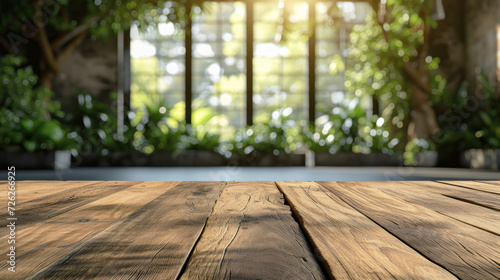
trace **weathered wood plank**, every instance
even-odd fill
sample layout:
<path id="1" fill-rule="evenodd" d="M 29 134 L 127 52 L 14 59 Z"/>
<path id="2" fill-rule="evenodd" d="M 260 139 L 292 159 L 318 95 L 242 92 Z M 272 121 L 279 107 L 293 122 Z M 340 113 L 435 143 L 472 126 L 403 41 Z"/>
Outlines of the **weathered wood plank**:
<path id="1" fill-rule="evenodd" d="M 283 193 L 318 252 L 329 271 L 331 279 L 456 279 L 455 277 L 440 267 L 429 261 L 344 202 L 328 190 L 314 182 L 277 182 L 278 186 Z"/>
<path id="2" fill-rule="evenodd" d="M 36 190 L 36 196 L 28 196 L 32 200 L 23 201 L 18 204 L 16 215 L 22 225 L 23 229 L 37 223 L 43 222 L 51 218 L 69 211 L 96 200 L 100 199 L 118 191 L 122 190 L 138 183 L 131 181 L 110 181 L 112 182 L 87 184 L 75 183 L 76 187 L 72 187 L 71 181 L 61 186 L 63 190 L 49 194 L 45 187 L 52 190 L 52 185 L 42 184 L 38 186 L 34 185 L 26 186 L 19 186 L 20 192 L 25 189 L 27 193 L 35 193 L 33 190 Z M 0 230 L 0 236 L 8 234 L 9 229 L 3 226 Z M 8 216 L 8 212 L 0 213 L 0 219 L 5 220 Z M 40 196 L 37 195 L 44 194 Z"/>
<path id="3" fill-rule="evenodd" d="M 493 185 L 500 186 L 500 181 L 477 181 L 479 182 L 487 184 L 491 184 Z"/>
<path id="4" fill-rule="evenodd" d="M 214 210 L 207 221 L 207 225 L 188 263 L 185 272 L 180 279 L 325 279 L 320 267 L 316 261 L 298 225 L 293 218 L 289 207 L 284 204 L 283 196 L 272 182 L 240 182 L 238 183 L 229 183 L 223 191 L 215 206 Z"/>
<path id="5" fill-rule="evenodd" d="M 135 212 L 148 203 L 178 184 L 180 182 L 149 182 L 135 185 L 69 211 L 63 214 L 49 219 L 43 223 L 38 223 L 25 229 L 19 229 L 16 233 L 16 245 L 17 267 L 15 275 L 8 271 L 6 262 L 0 263 L 0 279 L 9 279 L 14 276 L 18 279 L 26 279 L 69 257 L 72 253 L 105 229 Z M 0 238 L 0 244 L 7 244 L 7 236 Z M 103 186 L 115 183 L 101 182 Z M 1 251 L 6 254 L 6 247 Z M 72 277 L 78 277 L 77 273 Z"/>
<path id="6" fill-rule="evenodd" d="M 491 197 L 495 195 L 465 189 L 458 188 L 454 194 L 452 189 L 447 188 L 453 186 L 435 183 L 417 182 L 385 182 L 383 183 L 375 183 L 378 189 L 389 195 L 397 196 L 402 198 L 406 201 L 420 205 L 461 222 L 492 233 L 496 235 L 500 236 L 500 210 L 485 207 L 485 205 L 479 205 L 473 201 L 462 198 L 468 191 L 474 194 Z M 470 195 L 469 199 L 480 199 L 481 197 Z M 500 206 L 500 198 L 497 202 Z"/>
<path id="7" fill-rule="evenodd" d="M 5 194 L 1 196 L 0 197 L 0 205 L 3 207 L 7 207 L 8 199 L 7 193 L 9 190 L 8 191 L 9 184 L 5 183 L 8 181 L 0 181 L 0 190 Z"/>
<path id="8" fill-rule="evenodd" d="M 184 182 L 170 189 L 122 221 L 114 225 L 59 260 L 61 260 L 38 275 L 36 279 L 66 279 L 83 278 L 110 279 L 176 279 L 200 235 L 224 184 L 215 182 Z M 148 183 L 141 191 L 146 193 L 151 188 Z M 93 214 L 95 210 L 89 209 L 88 215 Z"/>
<path id="9" fill-rule="evenodd" d="M 473 181 L 437 181 L 439 182 L 452 185 L 463 188 L 471 189 L 484 192 L 500 195 L 500 187 L 492 184 Z"/>
<path id="10" fill-rule="evenodd" d="M 452 198 L 457 200 L 476 205 L 495 210 L 500 211 L 500 201 L 499 197 L 490 193 L 478 191 L 472 189 L 459 187 L 457 186 L 430 181 L 405 181 L 400 184 L 407 185 L 417 186 L 425 189 L 428 191 L 436 193 L 446 197 Z"/>
<path id="11" fill-rule="evenodd" d="M 95 184 L 100 182 L 98 181 L 17 181 L 16 185 L 19 193 L 19 198 L 21 203 L 31 200 L 40 198 L 57 193 L 72 189 Z"/>
<path id="12" fill-rule="evenodd" d="M 16 181 L 16 200 L 17 204 L 21 204 L 27 201 L 55 193 L 63 191 L 70 189 L 93 184 L 97 183 L 97 181 L 23 181 Z M 0 205 L 7 205 L 7 196 L 0 196 Z M 2 190 L 7 191 L 7 184 L 0 186 Z"/>
<path id="13" fill-rule="evenodd" d="M 496 235 L 468 225 L 414 202 L 406 196 L 393 193 L 389 194 L 383 191 L 384 187 L 389 182 L 319 182 L 332 192 L 397 237 L 429 259 L 440 265 L 461 279 L 500 279 L 500 237 Z"/>

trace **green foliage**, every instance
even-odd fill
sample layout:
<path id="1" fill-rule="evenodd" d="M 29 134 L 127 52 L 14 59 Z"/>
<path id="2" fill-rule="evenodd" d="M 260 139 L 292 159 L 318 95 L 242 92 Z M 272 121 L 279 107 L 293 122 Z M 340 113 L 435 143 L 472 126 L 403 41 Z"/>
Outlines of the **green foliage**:
<path id="1" fill-rule="evenodd" d="M 144 104 L 142 108 L 139 109 L 140 114 L 138 114 L 139 118 L 136 117 L 137 124 L 135 127 L 137 131 L 134 135 L 134 145 L 136 149 L 146 154 L 150 154 L 154 152 L 162 151 L 167 152 L 174 152 L 178 151 L 182 136 L 185 134 L 181 128 L 178 121 L 170 116 L 168 108 L 158 103 L 154 104 Z"/>
<path id="2" fill-rule="evenodd" d="M 33 152 L 41 150 L 47 150 L 66 149 L 71 147 L 72 143 L 67 137 L 64 129 L 58 120 L 51 119 L 51 115 L 61 117 L 63 116 L 59 103 L 53 101 L 48 103 L 49 98 L 54 93 L 43 87 L 34 88 L 38 79 L 30 66 L 22 67 L 26 60 L 21 57 L 8 56 L 0 57 L 0 122 L 2 125 L 0 128 L 0 149 L 5 150 L 23 150 L 29 152 Z"/>
<path id="3" fill-rule="evenodd" d="M 346 71 L 346 80 L 345 85 L 348 91 L 353 92 L 358 97 L 369 95 L 373 95 L 378 99 L 383 110 L 380 114 L 396 127 L 403 128 L 409 120 L 409 114 L 411 91 L 411 81 L 403 69 L 403 62 L 419 63 L 418 58 L 424 38 L 424 33 L 421 27 L 424 22 L 432 26 L 436 24 L 430 17 L 432 1 L 410 0 L 388 0 L 386 7 L 387 11 L 384 23 L 378 23 L 378 14 L 374 12 L 365 25 L 356 25 L 350 36 L 350 52 L 346 61 L 349 66 Z M 439 59 L 428 56 L 425 59 L 423 67 L 428 74 L 428 78 L 432 93 L 431 101 L 439 100 L 445 88 L 446 82 L 442 77 L 435 72 L 439 65 Z"/>
<path id="4" fill-rule="evenodd" d="M 476 95 L 478 108 L 467 122 L 467 129 L 473 134 L 475 138 L 470 137 L 466 139 L 466 147 L 471 148 L 496 149 L 500 149 L 500 94 L 495 89 L 491 81 L 482 72 L 479 76 L 479 80 L 481 87 Z"/>
<path id="5" fill-rule="evenodd" d="M 201 126 L 195 129 L 188 127 L 181 138 L 181 142 L 179 144 L 181 150 L 197 150 L 214 151 L 218 152 L 220 144 L 220 135 L 216 134 L 207 133 L 205 127 Z"/>
<path id="6" fill-rule="evenodd" d="M 92 34 L 100 38 L 108 38 L 118 31 L 129 29 L 132 22 L 144 28 L 162 22 L 172 22 L 185 25 L 187 17 L 186 6 L 187 0 L 164 1 L 160 0 L 136 0 L 132 1 L 112 0 L 73 0 L 35 1 L 21 0 L 19 1 L 2 1 L 0 12 L 0 34 L 6 34 L 11 31 L 23 34 L 22 29 L 26 22 L 34 22 L 34 16 L 39 8 L 47 23 L 48 34 L 52 35 L 53 31 L 70 31 L 81 25 L 88 25 Z"/>
<path id="7" fill-rule="evenodd" d="M 416 138 L 406 144 L 403 156 L 404 160 L 404 164 L 408 166 L 412 166 L 416 164 L 416 160 L 417 154 L 423 151 L 433 151 L 436 149 L 436 145 L 430 140 L 428 140 L 421 138 Z"/>
<path id="8" fill-rule="evenodd" d="M 438 119 L 443 132 L 440 136 L 436 137 L 435 141 L 444 146 L 444 148 L 451 146 L 458 148 L 459 150 L 475 148 L 486 149 L 500 149 L 500 95 L 485 74 L 481 73 L 478 77 L 478 81 L 479 87 L 475 93 L 468 93 L 464 85 L 455 96 L 455 99 L 444 100 L 444 105 L 449 109 L 441 115 Z"/>
<path id="9" fill-rule="evenodd" d="M 244 155 L 248 155 L 252 153 L 261 154 L 273 154 L 275 155 L 291 153 L 301 147 L 301 132 L 295 121 L 290 118 L 293 109 L 289 107 L 276 110 L 271 114 L 271 118 L 267 121 L 256 124 L 246 129 L 238 131 L 235 136 L 228 145 L 227 149 L 233 153 Z"/>
<path id="10" fill-rule="evenodd" d="M 332 114 L 325 115 L 317 119 L 316 124 L 316 128 L 312 128 L 306 133 L 305 138 L 307 146 L 310 150 L 318 152 L 327 152 L 331 153 L 346 152 L 362 153 L 367 154 L 373 152 L 381 152 L 385 154 L 392 154 L 399 149 L 399 138 L 402 133 L 392 133 L 384 118 L 375 115 L 370 117 L 366 115 L 365 111 L 356 99 L 349 102 L 344 102 L 342 106 L 337 107 L 333 109 Z"/>
<path id="11" fill-rule="evenodd" d="M 71 129 L 71 133 L 69 133 L 69 137 L 75 140 L 78 144 L 78 151 L 83 153 L 94 152 L 105 154 L 110 151 L 130 151 L 134 150 L 132 143 L 134 132 L 134 127 L 126 123 L 124 126 L 124 132 L 122 136 L 118 135 L 117 130 L 117 115 L 116 108 L 108 103 L 94 99 L 87 93 L 80 90 L 75 107 L 71 111 L 67 113 L 64 121 Z"/>
<path id="12" fill-rule="evenodd" d="M 196 120 L 200 124 L 196 130 L 182 123 L 183 115 L 178 114 L 178 108 L 184 106 L 182 101 L 171 109 L 156 102 L 147 102 L 135 111 L 128 114 L 129 118 L 125 121 L 123 134 L 121 137 L 117 132 L 117 113 L 115 107 L 105 102 L 94 99 L 87 93 L 81 91 L 74 109 L 65 118 L 66 123 L 71 129 L 69 136 L 78 143 L 77 150 L 82 153 L 95 152 L 105 155 L 111 151 L 138 151 L 148 154 L 155 152 L 179 152 L 183 150 L 203 150 L 218 151 L 219 141 L 219 135 L 207 133 L 205 124 L 210 118 Z"/>
<path id="13" fill-rule="evenodd" d="M 180 148 L 183 150 L 203 150 L 219 152 L 220 150 L 221 138 L 219 133 L 212 131 L 210 123 L 220 117 L 220 116 L 215 113 L 211 107 L 202 107 L 195 109 L 192 113 L 192 125 L 188 125 L 185 129 L 184 134 L 181 139 Z M 184 106 L 184 102 L 179 102 L 176 106 L 180 105 Z"/>

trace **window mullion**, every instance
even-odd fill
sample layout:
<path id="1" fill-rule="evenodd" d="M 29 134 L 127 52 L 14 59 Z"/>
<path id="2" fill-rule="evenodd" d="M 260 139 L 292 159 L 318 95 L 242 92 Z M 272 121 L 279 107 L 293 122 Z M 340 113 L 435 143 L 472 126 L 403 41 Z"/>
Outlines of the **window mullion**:
<path id="1" fill-rule="evenodd" d="M 316 8 L 315 1 L 308 2 L 309 8 L 309 21 L 312 27 L 312 31 L 309 40 L 308 52 L 309 52 L 308 60 L 309 64 L 308 74 L 308 95 L 309 119 L 309 123 L 313 125 L 316 117 L 316 79 L 315 75 L 316 65 L 316 51 L 315 47 L 316 41 L 316 23 L 315 25 L 316 17 Z"/>
<path id="2" fill-rule="evenodd" d="M 188 3 L 186 4 L 188 19 L 187 17 L 187 22 L 185 30 L 185 118 L 187 124 L 191 124 L 192 106 L 192 77 L 193 73 L 192 64 L 192 29 L 191 31 L 192 23 L 191 10 L 192 4 Z"/>
<path id="3" fill-rule="evenodd" d="M 254 21 L 253 12 L 253 2 L 247 0 L 246 5 L 246 38 L 246 87 L 246 124 L 249 126 L 253 124 L 253 34 L 253 25 Z"/>

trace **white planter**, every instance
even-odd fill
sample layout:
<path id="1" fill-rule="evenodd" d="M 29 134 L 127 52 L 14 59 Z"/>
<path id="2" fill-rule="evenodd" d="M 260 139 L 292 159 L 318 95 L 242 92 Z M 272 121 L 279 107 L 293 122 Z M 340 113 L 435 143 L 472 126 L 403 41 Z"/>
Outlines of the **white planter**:
<path id="1" fill-rule="evenodd" d="M 38 152 L 29 153 L 27 152 L 0 152 L 0 164 L 6 166 L 15 166 L 18 170 L 25 169 L 50 169 L 63 170 L 71 167 L 71 151 L 52 151 L 48 152 L 44 151 L 40 151 Z"/>
<path id="2" fill-rule="evenodd" d="M 462 152 L 460 159 L 461 165 L 468 168 L 475 169 L 481 169 L 500 170 L 500 150 L 493 150 L 489 149 L 485 150 L 479 149 L 470 149 Z"/>

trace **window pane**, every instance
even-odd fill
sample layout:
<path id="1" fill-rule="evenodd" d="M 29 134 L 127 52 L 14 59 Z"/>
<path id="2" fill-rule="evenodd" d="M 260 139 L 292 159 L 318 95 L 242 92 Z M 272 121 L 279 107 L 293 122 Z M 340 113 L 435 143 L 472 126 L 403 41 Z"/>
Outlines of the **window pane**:
<path id="1" fill-rule="evenodd" d="M 282 7 L 276 2 L 272 3 L 256 2 L 254 5 L 255 14 L 254 23 L 254 56 L 253 60 L 254 76 L 253 84 L 254 92 L 254 120 L 258 122 L 269 120 L 273 111 L 282 108 L 291 107 L 293 111 L 290 117 L 296 121 L 307 120 L 307 81 L 308 65 L 307 36 L 303 36 L 307 33 L 308 25 L 308 2 L 299 2 L 285 3 Z M 286 27 L 280 26 L 280 18 L 282 14 L 287 15 Z M 286 30 L 284 33 L 279 30 Z"/>
<path id="2" fill-rule="evenodd" d="M 137 110 L 146 104 L 155 105 L 164 105 L 171 108 L 176 104 L 180 102 L 184 102 L 185 82 L 185 58 L 184 29 L 178 24 L 176 25 L 170 22 L 159 22 L 156 27 L 149 27 L 145 30 L 140 30 L 135 24 L 131 28 L 131 99 L 131 110 Z"/>
<path id="3" fill-rule="evenodd" d="M 205 125 L 213 132 L 217 132 L 227 136 L 237 127 L 243 127 L 245 123 L 245 98 L 246 94 L 245 55 L 246 51 L 245 44 L 246 39 L 245 30 L 245 6 L 243 2 L 206 2 L 208 8 L 203 16 L 198 17 L 193 20 L 193 115 L 192 122 L 194 126 L 203 124 L 202 117 L 208 114 L 214 116 Z"/>
<path id="4" fill-rule="evenodd" d="M 354 98 L 360 98 L 350 94 L 346 93 L 344 85 L 344 69 L 353 66 L 346 62 L 345 56 L 349 50 L 349 35 L 354 25 L 362 23 L 371 12 L 371 8 L 368 3 L 360 2 L 339 1 L 338 3 L 330 2 L 316 3 L 316 53 L 316 117 L 326 114 L 331 112 L 334 107 L 338 106 L 345 100 L 350 100 Z M 363 97 L 360 104 L 367 105 L 365 101 L 366 97 Z"/>

